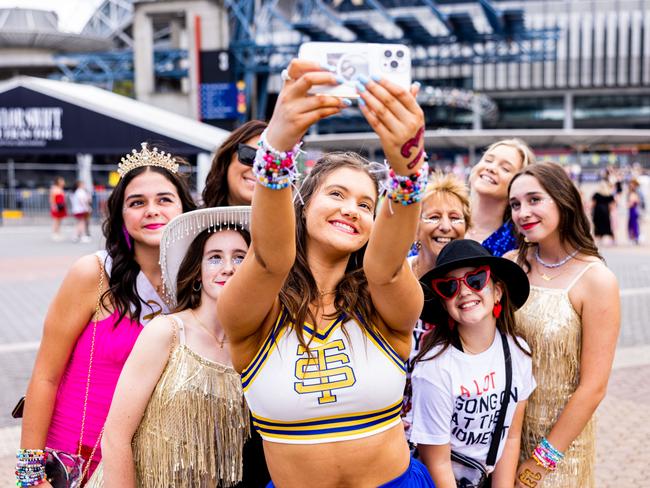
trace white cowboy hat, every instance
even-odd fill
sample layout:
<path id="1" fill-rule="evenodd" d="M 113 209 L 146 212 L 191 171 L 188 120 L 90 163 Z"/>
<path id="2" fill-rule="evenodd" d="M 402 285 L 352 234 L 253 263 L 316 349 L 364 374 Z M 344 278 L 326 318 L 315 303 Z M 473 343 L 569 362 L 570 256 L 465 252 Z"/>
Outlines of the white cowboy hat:
<path id="1" fill-rule="evenodd" d="M 160 263 L 164 288 L 168 299 L 175 305 L 176 299 L 178 271 L 183 260 L 192 242 L 199 234 L 205 230 L 212 232 L 228 229 L 250 229 L 250 220 L 251 206 L 231 206 L 229 207 L 219 207 L 200 209 L 182 214 L 174 218 L 165 226 L 160 244 Z"/>

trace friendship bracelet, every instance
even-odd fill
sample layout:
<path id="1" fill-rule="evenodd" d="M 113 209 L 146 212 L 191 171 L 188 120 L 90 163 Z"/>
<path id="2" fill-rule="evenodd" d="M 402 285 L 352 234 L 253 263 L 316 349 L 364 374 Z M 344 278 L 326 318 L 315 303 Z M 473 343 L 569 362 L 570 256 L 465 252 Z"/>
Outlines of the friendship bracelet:
<path id="1" fill-rule="evenodd" d="M 46 453 L 43 449 L 18 449 L 16 455 L 17 459 L 16 470 L 16 485 L 19 487 L 27 487 L 36 486 L 42 483 L 46 477 L 45 473 Z"/>
<path id="2" fill-rule="evenodd" d="M 266 136 L 267 130 L 264 130 L 261 135 L 253 167 L 253 173 L 259 183 L 268 188 L 276 190 L 287 188 L 297 179 L 299 175 L 296 169 L 295 164 L 296 157 L 300 154 L 301 143 L 296 144 L 291 150 L 284 152 L 276 149 L 268 143 Z"/>
<path id="3" fill-rule="evenodd" d="M 557 467 L 558 463 L 564 458 L 564 454 L 551 445 L 546 438 L 543 438 L 534 450 L 531 457 L 540 466 L 550 471 L 554 471 Z"/>
<path id="4" fill-rule="evenodd" d="M 425 193 L 428 177 L 429 168 L 426 162 L 415 172 L 409 175 L 397 175 L 392 168 L 389 171 L 386 184 L 387 190 L 386 196 L 395 203 L 399 203 L 406 206 L 420 201 Z"/>

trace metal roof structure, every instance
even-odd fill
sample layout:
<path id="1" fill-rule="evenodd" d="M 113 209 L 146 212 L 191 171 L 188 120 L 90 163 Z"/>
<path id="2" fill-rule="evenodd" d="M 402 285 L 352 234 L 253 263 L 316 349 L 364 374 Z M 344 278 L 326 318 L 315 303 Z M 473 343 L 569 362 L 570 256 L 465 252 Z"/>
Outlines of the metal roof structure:
<path id="1" fill-rule="evenodd" d="M 493 63 L 548 61 L 555 59 L 560 30 L 557 26 L 534 28 L 526 25 L 523 8 L 497 7 L 492 0 L 482 0 L 446 2 L 442 5 L 432 0 L 314 0 L 292 1 L 266 0 L 223 0 L 231 15 L 232 31 L 230 49 L 234 56 L 237 75 L 245 80 L 247 87 L 256 86 L 258 114 L 265 114 L 269 75 L 279 73 L 296 54 L 301 43 L 307 41 L 344 42 L 389 42 L 406 44 L 410 47 L 413 68 L 421 68 L 467 64 L 471 65 Z"/>
<path id="2" fill-rule="evenodd" d="M 112 43 L 108 39 L 90 35 L 73 34 L 59 31 L 58 26 L 58 17 L 55 12 L 41 10 L 16 8 L 0 9 L 0 47 L 38 48 L 49 49 L 59 52 L 84 52 L 110 49 Z"/>

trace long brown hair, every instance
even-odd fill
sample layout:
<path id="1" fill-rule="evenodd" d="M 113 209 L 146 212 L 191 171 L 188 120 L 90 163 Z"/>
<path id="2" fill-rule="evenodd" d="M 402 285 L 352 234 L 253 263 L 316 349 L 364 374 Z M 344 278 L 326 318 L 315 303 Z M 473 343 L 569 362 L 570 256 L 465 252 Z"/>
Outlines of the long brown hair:
<path id="1" fill-rule="evenodd" d="M 134 257 L 134 247 L 127 243 L 124 231 L 123 209 L 124 205 L 125 190 L 129 183 L 138 176 L 146 172 L 154 172 L 162 175 L 175 186 L 182 206 L 183 213 L 196 208 L 189 189 L 186 174 L 180 172 L 174 173 L 165 168 L 156 166 L 144 166 L 133 169 L 121 178 L 108 199 L 106 219 L 103 223 L 102 228 L 106 243 L 105 248 L 112 260 L 112 267 L 107 291 L 103 295 L 102 300 L 108 298 L 119 313 L 119 318 L 115 323 L 119 323 L 123 317 L 128 315 L 132 320 L 138 320 L 144 303 L 138 292 L 136 284 L 137 277 L 141 269 Z"/>
<path id="2" fill-rule="evenodd" d="M 197 235 L 190 245 L 180 265 L 177 278 L 177 290 L 176 299 L 177 303 L 174 312 L 179 312 L 188 309 L 195 309 L 201 304 L 201 290 L 195 290 L 195 283 L 201 280 L 201 264 L 203 257 L 205 245 L 208 239 L 215 233 L 213 229 L 206 229 Z M 251 241 L 250 233 L 244 229 L 237 229 L 233 228 L 233 230 L 239 233 L 249 248 Z"/>
<path id="3" fill-rule="evenodd" d="M 228 169 L 232 161 L 232 156 L 236 153 L 239 143 L 243 143 L 248 140 L 261 134 L 267 126 L 266 122 L 258 120 L 252 120 L 247 122 L 232 132 L 228 138 L 223 142 L 217 151 L 213 159 L 210 170 L 206 178 L 206 183 L 202 193 L 203 204 L 205 208 L 214 207 L 229 206 L 228 200 L 229 194 L 228 180 L 227 177 Z"/>
<path id="4" fill-rule="evenodd" d="M 419 361 L 426 361 L 434 359 L 444 352 L 447 348 L 455 342 L 458 335 L 457 326 L 448 314 L 441 314 L 441 319 L 444 323 L 436 324 L 430 332 L 424 335 L 422 341 L 422 345 L 415 358 L 413 364 Z M 491 279 L 495 285 L 499 285 L 503 292 L 500 302 L 502 306 L 502 311 L 500 315 L 496 320 L 496 326 L 499 331 L 507 336 L 512 337 L 516 345 L 529 356 L 530 354 L 519 341 L 515 333 L 516 328 L 515 315 L 515 308 L 511 301 L 506 284 L 502 279 L 491 272 Z M 440 350 L 434 355 L 425 359 L 425 357 L 435 346 L 442 346 Z M 432 300 L 438 300 L 442 306 L 443 301 L 435 292 L 431 292 Z"/>
<path id="5" fill-rule="evenodd" d="M 305 342 L 302 333 L 302 324 L 308 321 L 316 325 L 316 318 L 309 305 L 319 298 L 319 290 L 307 262 L 307 227 L 304 215 L 304 210 L 329 174 L 341 168 L 350 168 L 366 173 L 373 183 L 378 193 L 378 183 L 376 177 L 368 169 L 366 160 L 356 153 L 348 152 L 333 152 L 325 155 L 318 160 L 300 187 L 300 198 L 296 199 L 295 207 L 296 225 L 296 259 L 280 293 L 280 302 L 287 311 L 291 322 L 296 325 L 295 329 L 300 344 L 309 351 L 309 344 Z M 341 314 L 345 314 L 360 321 L 364 327 L 369 327 L 376 317 L 376 310 L 372 303 L 363 266 L 363 260 L 367 243 L 349 256 L 344 276 L 336 286 L 334 303 L 336 311 L 330 319 Z"/>
<path id="6" fill-rule="evenodd" d="M 536 164 L 525 168 L 514 176 L 508 188 L 508 195 L 514 182 L 523 175 L 529 175 L 535 178 L 544 189 L 551 197 L 557 206 L 559 214 L 559 222 L 558 229 L 562 245 L 567 244 L 583 254 L 604 260 L 597 247 L 592 236 L 590 222 L 584 210 L 581 195 L 562 167 L 554 163 L 545 162 Z M 527 258 L 529 249 L 538 244 L 525 241 L 522 235 L 517 230 L 518 250 L 517 262 L 528 273 L 531 269 L 531 264 Z"/>

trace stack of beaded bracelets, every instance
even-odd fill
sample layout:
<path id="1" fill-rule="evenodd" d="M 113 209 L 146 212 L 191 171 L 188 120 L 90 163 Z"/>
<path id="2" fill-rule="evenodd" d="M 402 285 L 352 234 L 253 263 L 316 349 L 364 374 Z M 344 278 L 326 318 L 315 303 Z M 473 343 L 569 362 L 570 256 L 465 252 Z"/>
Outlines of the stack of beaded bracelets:
<path id="1" fill-rule="evenodd" d="M 557 464 L 564 458 L 564 454 L 551 445 L 546 438 L 542 438 L 542 439 L 533 452 L 532 457 L 538 465 L 550 471 L 554 471 L 557 467 Z"/>
<path id="2" fill-rule="evenodd" d="M 253 173 L 259 183 L 268 188 L 276 190 L 287 188 L 298 176 L 295 166 L 295 160 L 300 151 L 301 143 L 297 144 L 291 151 L 279 151 L 269 144 L 266 138 L 266 129 L 261 135 L 253 167 Z"/>
<path id="3" fill-rule="evenodd" d="M 16 481 L 16 485 L 20 487 L 26 487 L 37 486 L 45 480 L 46 451 L 38 449 L 17 449 Z"/>
<path id="4" fill-rule="evenodd" d="M 386 184 L 387 188 L 386 196 L 394 202 L 404 205 L 409 205 L 420 201 L 425 193 L 428 176 L 428 163 L 425 161 L 421 166 L 418 171 L 406 176 L 396 174 L 391 167 Z"/>

